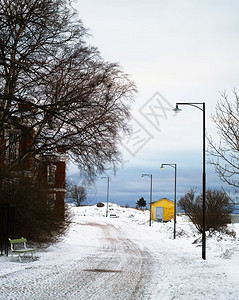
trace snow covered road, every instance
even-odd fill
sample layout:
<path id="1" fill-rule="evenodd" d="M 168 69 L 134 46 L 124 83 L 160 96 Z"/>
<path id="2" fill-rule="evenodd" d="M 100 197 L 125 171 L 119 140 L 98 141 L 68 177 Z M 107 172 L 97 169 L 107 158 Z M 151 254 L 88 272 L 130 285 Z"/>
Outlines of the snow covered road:
<path id="1" fill-rule="evenodd" d="M 88 299 L 93 299 L 97 300 L 108 299 L 148 299 L 147 284 L 150 280 L 152 273 L 151 266 L 153 266 L 153 260 L 149 252 L 141 249 L 128 238 L 126 237 L 125 233 L 119 226 L 115 226 L 111 224 L 92 223 L 78 223 L 77 226 L 82 228 L 78 233 L 79 242 L 81 238 L 80 234 L 86 227 L 88 233 L 94 237 L 94 232 L 98 232 L 97 236 L 100 238 L 100 247 L 93 247 L 93 252 L 87 255 L 83 259 L 79 256 L 70 254 L 71 261 L 68 260 L 66 254 L 62 253 L 63 257 L 62 262 L 56 257 L 54 265 L 54 257 L 50 264 L 44 264 L 38 265 L 38 262 L 23 263 L 21 268 L 17 271 L 1 277 L 1 284 L 0 291 L 1 299 Z"/>
<path id="2" fill-rule="evenodd" d="M 177 229 L 177 238 L 173 241 L 173 222 L 163 223 L 153 222 L 151 227 L 148 226 L 148 213 L 131 209 L 127 209 L 111 204 L 110 208 L 120 218 L 105 218 L 105 209 L 94 207 L 72 207 L 74 218 L 68 234 L 62 241 L 38 252 L 36 262 L 25 258 L 21 264 L 15 256 L 12 261 L 10 257 L 0 256 L 0 300 L 59 300 L 63 299 L 126 300 L 174 300 L 239 300 L 239 224 L 230 224 L 229 229 L 234 230 L 235 236 L 216 233 L 213 237 L 207 238 L 207 260 L 201 260 L 201 243 L 192 243 L 200 237 L 195 231 L 194 226 L 183 216 L 178 216 Z"/>

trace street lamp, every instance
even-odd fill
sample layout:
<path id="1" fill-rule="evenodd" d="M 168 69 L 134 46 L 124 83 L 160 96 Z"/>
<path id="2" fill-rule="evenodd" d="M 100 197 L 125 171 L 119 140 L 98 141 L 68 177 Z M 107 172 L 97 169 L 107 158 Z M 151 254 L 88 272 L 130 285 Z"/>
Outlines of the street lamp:
<path id="1" fill-rule="evenodd" d="M 152 174 L 142 174 L 142 177 L 146 176 L 150 177 L 151 181 L 150 179 L 150 204 L 149 202 L 150 208 L 150 213 L 149 226 L 151 226 L 151 210 L 152 196 Z"/>
<path id="2" fill-rule="evenodd" d="M 165 165 L 166 166 L 170 166 L 174 168 L 175 170 L 175 177 L 174 192 L 174 239 L 176 239 L 176 206 L 177 208 L 176 199 L 176 187 L 177 171 L 177 165 L 175 164 L 167 164 L 163 163 L 165 164 L 161 164 L 161 169 L 163 169 Z"/>
<path id="3" fill-rule="evenodd" d="M 101 177 L 101 179 L 102 179 L 106 178 L 107 180 L 107 198 L 106 213 L 106 217 L 108 217 L 108 207 L 109 193 L 109 181 L 110 177 L 106 176 L 108 177 Z"/>
<path id="4" fill-rule="evenodd" d="M 206 213 L 206 158 L 206 151 L 205 147 L 206 143 L 206 135 L 205 116 L 205 102 L 201 102 L 203 103 L 176 103 L 176 105 L 175 109 L 172 109 L 176 112 L 182 111 L 179 109 L 179 105 L 189 105 L 197 108 L 203 112 L 203 167 L 202 180 L 203 200 L 203 223 L 202 242 L 202 257 L 205 261 L 206 257 L 206 236 L 205 231 L 206 219 L 205 221 Z"/>

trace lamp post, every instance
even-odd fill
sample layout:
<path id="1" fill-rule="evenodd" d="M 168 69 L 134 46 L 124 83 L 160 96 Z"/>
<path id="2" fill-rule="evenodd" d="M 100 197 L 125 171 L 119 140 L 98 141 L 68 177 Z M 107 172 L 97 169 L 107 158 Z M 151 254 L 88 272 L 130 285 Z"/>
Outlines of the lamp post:
<path id="1" fill-rule="evenodd" d="M 106 178 L 107 180 L 107 198 L 106 213 L 106 217 L 108 217 L 108 208 L 109 194 L 109 181 L 110 177 L 106 176 L 108 177 L 101 177 L 101 179 L 102 179 Z"/>
<path id="2" fill-rule="evenodd" d="M 151 210 L 152 196 L 152 174 L 142 174 L 142 177 L 146 176 L 150 177 L 150 204 L 149 202 L 150 208 L 150 213 L 149 226 L 151 226 Z"/>
<path id="3" fill-rule="evenodd" d="M 202 180 L 203 200 L 203 223 L 202 242 L 202 257 L 205 261 L 206 257 L 206 236 L 205 232 L 206 218 L 206 158 L 206 151 L 205 147 L 206 143 L 206 135 L 205 116 L 205 102 L 201 102 L 203 103 L 176 103 L 176 108 L 172 110 L 174 110 L 176 112 L 182 111 L 179 109 L 179 105 L 189 105 L 197 108 L 203 112 L 203 167 Z"/>
<path id="4" fill-rule="evenodd" d="M 175 240 L 176 238 L 176 210 L 177 206 L 176 201 L 176 188 L 177 172 L 177 165 L 175 164 L 167 164 L 163 163 L 165 164 L 161 164 L 161 169 L 163 169 L 165 165 L 166 166 L 170 166 L 174 168 L 175 170 L 175 175 L 174 190 L 174 233 L 173 235 Z"/>

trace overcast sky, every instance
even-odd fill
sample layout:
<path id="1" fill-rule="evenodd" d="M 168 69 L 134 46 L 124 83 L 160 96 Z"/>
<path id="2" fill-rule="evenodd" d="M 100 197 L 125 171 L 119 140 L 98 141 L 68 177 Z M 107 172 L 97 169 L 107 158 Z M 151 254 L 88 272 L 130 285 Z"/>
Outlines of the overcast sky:
<path id="1" fill-rule="evenodd" d="M 200 192 L 202 181 L 202 111 L 189 106 L 184 106 L 182 112 L 176 116 L 172 110 L 177 102 L 206 102 L 207 132 L 217 138 L 216 131 L 210 118 L 211 114 L 215 113 L 215 106 L 220 97 L 219 91 L 227 91 L 233 101 L 232 91 L 234 87 L 239 90 L 238 84 L 239 76 L 239 1 L 209 0 L 174 0 L 126 0 L 78 0 L 74 5 L 77 9 L 84 25 L 92 36 L 89 40 L 90 44 L 97 46 L 106 61 L 118 62 L 136 84 L 138 89 L 138 93 L 132 106 L 132 135 L 124 138 L 121 148 L 123 155 L 123 161 L 115 177 L 111 171 L 103 176 L 110 176 L 110 201 L 123 205 L 128 204 L 133 207 L 137 200 L 143 196 L 148 203 L 149 197 L 150 177 L 141 178 L 142 173 L 153 174 L 153 201 L 166 197 L 173 200 L 174 182 L 174 169 L 170 167 L 160 170 L 161 163 L 176 163 L 178 168 L 177 185 L 177 200 L 191 187 L 196 187 Z M 106 200 L 106 179 L 99 179 L 89 192 L 89 204 Z M 211 165 L 207 165 L 207 188 L 220 188 L 221 184 Z M 68 174 L 79 180 L 76 168 L 69 167 Z"/>

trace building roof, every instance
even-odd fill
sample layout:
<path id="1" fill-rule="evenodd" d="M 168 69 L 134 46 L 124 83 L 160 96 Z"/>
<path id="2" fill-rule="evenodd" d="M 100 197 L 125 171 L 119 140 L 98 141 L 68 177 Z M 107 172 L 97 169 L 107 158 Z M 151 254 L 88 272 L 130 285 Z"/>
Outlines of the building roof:
<path id="1" fill-rule="evenodd" d="M 162 198 L 153 202 L 150 203 L 153 204 L 160 201 L 165 200 L 171 202 L 173 205 L 174 203 L 175 202 L 166 198 Z"/>

